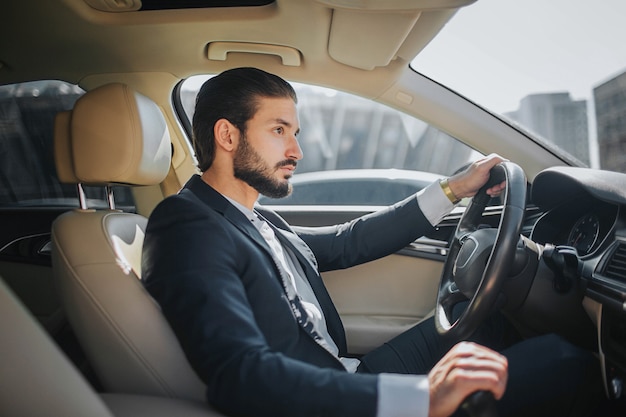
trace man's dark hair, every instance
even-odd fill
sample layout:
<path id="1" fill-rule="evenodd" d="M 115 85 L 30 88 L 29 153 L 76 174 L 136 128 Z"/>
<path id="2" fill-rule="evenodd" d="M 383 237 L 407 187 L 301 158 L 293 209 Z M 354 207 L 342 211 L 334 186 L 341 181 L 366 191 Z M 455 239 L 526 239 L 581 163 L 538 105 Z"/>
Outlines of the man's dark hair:
<path id="1" fill-rule="evenodd" d="M 297 102 L 296 94 L 292 86 L 280 77 L 255 68 L 236 68 L 225 71 L 206 81 L 201 88 L 197 96 L 195 110 L 192 123 L 193 129 L 193 145 L 201 172 L 206 171 L 211 165 L 215 157 L 215 138 L 213 132 L 215 123 L 220 119 L 225 118 L 245 135 L 246 124 L 254 115 L 258 108 L 258 99 L 262 97 L 267 98 L 290 98 Z"/>

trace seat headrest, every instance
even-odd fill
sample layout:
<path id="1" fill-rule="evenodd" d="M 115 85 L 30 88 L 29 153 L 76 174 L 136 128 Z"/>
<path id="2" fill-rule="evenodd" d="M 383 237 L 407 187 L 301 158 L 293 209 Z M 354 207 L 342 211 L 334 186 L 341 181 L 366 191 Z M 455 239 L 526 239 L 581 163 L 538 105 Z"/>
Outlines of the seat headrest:
<path id="1" fill-rule="evenodd" d="M 77 183 L 81 182 L 75 177 L 71 156 L 72 152 L 71 150 L 70 131 L 71 111 L 64 111 L 56 114 L 54 122 L 54 156 L 58 179 L 63 183 Z"/>
<path id="2" fill-rule="evenodd" d="M 123 84 L 113 83 L 89 91 L 78 99 L 70 115 L 60 114 L 55 121 L 55 161 L 59 178 L 63 182 L 78 182 L 91 185 L 123 184 L 140 185 L 152 185 L 160 183 L 167 175 L 171 161 L 171 146 L 169 133 L 164 116 L 156 103 Z"/>

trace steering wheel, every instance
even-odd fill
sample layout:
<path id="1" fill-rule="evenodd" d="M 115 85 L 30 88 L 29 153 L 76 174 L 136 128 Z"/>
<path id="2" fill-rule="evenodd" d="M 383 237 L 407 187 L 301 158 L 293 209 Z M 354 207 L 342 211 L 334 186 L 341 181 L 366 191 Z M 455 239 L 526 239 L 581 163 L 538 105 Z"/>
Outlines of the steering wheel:
<path id="1" fill-rule="evenodd" d="M 503 162 L 491 169 L 489 181 L 478 191 L 464 212 L 457 226 L 443 270 L 439 287 L 435 315 L 435 323 L 439 334 L 450 340 L 459 341 L 468 339 L 492 311 L 498 301 L 502 284 L 507 276 L 514 257 L 524 215 L 526 198 L 526 178 L 522 168 L 511 162 Z M 506 182 L 502 214 L 498 228 L 481 228 L 480 223 L 483 212 L 490 198 L 485 190 L 504 181 Z M 469 299 L 468 304 L 456 320 L 453 315 L 454 306 Z"/>

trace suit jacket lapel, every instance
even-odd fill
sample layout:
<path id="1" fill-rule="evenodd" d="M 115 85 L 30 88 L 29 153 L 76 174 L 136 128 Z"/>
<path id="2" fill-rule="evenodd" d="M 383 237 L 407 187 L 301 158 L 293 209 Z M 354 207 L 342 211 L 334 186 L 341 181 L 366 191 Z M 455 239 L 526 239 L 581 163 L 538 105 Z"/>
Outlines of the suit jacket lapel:
<path id="1" fill-rule="evenodd" d="M 317 268 L 317 262 L 313 253 L 308 246 L 297 234 L 280 228 L 266 220 L 269 225 L 274 229 L 277 237 L 283 244 L 291 249 L 298 259 L 303 268 L 306 278 L 309 282 L 324 313 L 328 330 L 338 348 L 341 354 L 345 354 L 347 347 L 344 328 L 339 315 L 322 280 Z"/>
<path id="2" fill-rule="evenodd" d="M 288 286 L 285 280 L 289 279 L 287 273 L 261 234 L 239 209 L 235 207 L 223 196 L 203 181 L 200 176 L 194 175 L 185 186 L 207 205 L 220 213 L 237 228 L 263 248 L 271 257 L 279 272 L 279 278 L 283 287 L 287 293 L 293 313 L 301 327 L 319 344 L 325 349 L 329 349 L 326 343 L 315 330 L 299 300 L 294 298 L 295 294 L 289 294 Z M 312 279 L 312 275 L 319 277 L 317 270 L 317 263 L 313 254 L 306 244 L 295 234 L 280 229 L 259 215 L 274 231 L 278 239 L 284 244 L 290 247 L 302 265 L 306 275 L 326 315 L 330 312 L 333 319 L 329 321 L 327 315 L 327 323 L 330 333 L 341 352 L 345 351 L 345 335 L 338 315 L 320 279 Z M 338 332 L 337 324 L 342 330 Z"/>
<path id="3" fill-rule="evenodd" d="M 257 243 L 266 249 L 271 254 L 271 250 L 263 238 L 258 231 L 242 212 L 235 207 L 223 196 L 202 180 L 200 176 L 194 174 L 184 187 L 192 191 L 198 198 L 208 206 L 221 214 L 236 227 Z"/>

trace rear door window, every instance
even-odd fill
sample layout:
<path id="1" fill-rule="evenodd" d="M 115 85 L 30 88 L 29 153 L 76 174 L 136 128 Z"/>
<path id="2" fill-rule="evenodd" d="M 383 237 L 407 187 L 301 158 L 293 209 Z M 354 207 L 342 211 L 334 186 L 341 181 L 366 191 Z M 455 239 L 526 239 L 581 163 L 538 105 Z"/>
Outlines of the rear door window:
<path id="1" fill-rule="evenodd" d="M 53 143 L 54 121 L 55 115 L 59 112 L 72 109 L 76 100 L 85 92 L 79 87 L 62 81 L 50 80 L 0 86 L 0 208 L 11 207 L 78 207 L 77 187 L 72 184 L 62 184 L 58 179 L 54 162 Z M 116 207 L 128 211 L 134 211 L 133 195 L 127 187 L 114 187 Z M 89 207 L 107 207 L 104 187 L 86 187 L 85 191 Z"/>

